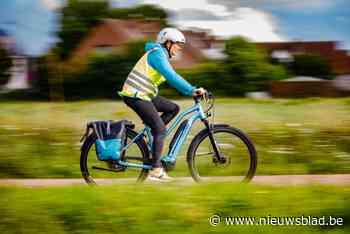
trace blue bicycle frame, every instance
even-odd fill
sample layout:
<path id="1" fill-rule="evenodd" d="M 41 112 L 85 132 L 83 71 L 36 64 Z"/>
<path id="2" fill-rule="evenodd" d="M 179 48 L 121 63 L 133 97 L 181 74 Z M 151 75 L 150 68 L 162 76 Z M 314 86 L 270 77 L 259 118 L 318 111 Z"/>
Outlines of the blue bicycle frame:
<path id="1" fill-rule="evenodd" d="M 161 160 L 167 162 L 175 162 L 182 145 L 185 141 L 194 123 L 198 120 L 202 120 L 207 117 L 202 108 L 201 104 L 197 101 L 193 106 L 179 114 L 169 128 L 166 129 L 166 137 L 170 135 L 172 132 L 187 115 L 194 113 L 188 120 L 185 126 L 177 136 L 176 139 L 172 140 L 174 143 L 169 151 L 168 155 L 162 156 Z M 130 146 L 132 144 L 140 137 L 143 138 L 145 134 L 149 140 L 147 144 L 150 151 L 151 152 L 153 142 L 153 138 L 151 133 L 151 129 L 149 127 L 145 127 L 144 129 L 139 132 L 135 138 L 122 149 L 127 150 Z M 152 166 L 139 163 L 130 163 L 125 161 L 119 160 L 118 164 L 126 167 L 137 168 L 152 169 Z"/>

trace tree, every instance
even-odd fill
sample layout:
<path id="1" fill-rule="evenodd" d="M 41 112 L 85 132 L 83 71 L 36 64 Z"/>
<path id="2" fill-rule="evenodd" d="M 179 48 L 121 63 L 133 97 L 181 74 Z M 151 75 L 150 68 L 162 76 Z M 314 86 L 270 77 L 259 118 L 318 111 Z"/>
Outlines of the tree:
<path id="1" fill-rule="evenodd" d="M 132 18 L 141 19 L 145 19 L 158 20 L 163 26 L 167 25 L 167 21 L 166 20 L 168 16 L 165 10 L 154 5 L 150 5 L 144 4 L 146 5 L 142 5 L 132 8 L 115 8 L 110 10 L 109 12 L 109 16 L 110 18 L 121 19 L 128 19 Z"/>
<path id="2" fill-rule="evenodd" d="M 104 18 L 127 19 L 131 18 L 142 19 L 148 19 L 159 20 L 162 25 L 166 25 L 167 13 L 162 9 L 152 5 L 143 5 L 133 8 L 110 8 L 107 0 L 68 0 L 67 5 L 62 9 L 60 22 L 61 26 L 60 30 L 58 32 L 58 36 L 60 40 L 55 50 L 59 55 L 62 60 L 67 59 L 73 50 L 78 46 L 81 41 L 89 32 L 95 26 Z"/>
<path id="3" fill-rule="evenodd" d="M 58 36 L 60 40 L 58 44 L 56 49 L 61 59 L 66 59 L 70 54 L 78 45 L 81 40 L 86 36 L 90 29 L 98 24 L 101 18 L 106 17 L 109 9 L 108 2 L 104 0 L 85 1 L 81 0 L 68 0 L 67 4 L 62 10 L 61 15 L 61 27 L 58 33 Z"/>
<path id="4" fill-rule="evenodd" d="M 89 57 L 87 67 L 79 73 L 65 74 L 63 86 L 64 88 L 64 97 L 68 100 L 86 98 L 110 98 L 114 99 L 119 98 L 117 91 L 120 91 L 127 76 L 137 61 L 144 52 L 144 41 L 135 41 L 128 44 L 125 53 L 119 54 L 98 55 L 98 54 Z"/>
<path id="5" fill-rule="evenodd" d="M 266 81 L 273 80 L 279 80 L 285 78 L 287 74 L 283 67 L 277 65 L 273 65 L 269 63 L 264 51 L 259 50 L 254 44 L 242 37 L 234 37 L 227 41 L 225 45 L 225 53 L 227 54 L 226 65 L 227 76 L 225 76 L 225 82 L 228 87 L 229 85 L 231 90 L 235 91 L 239 94 L 243 94 L 245 92 L 258 90 L 265 87 Z"/>
<path id="6" fill-rule="evenodd" d="M 292 72 L 296 75 L 319 77 L 323 78 L 330 79 L 333 77 L 332 73 L 331 68 L 327 60 L 320 56 L 315 54 L 302 54 L 294 56 L 294 62 L 293 60 L 291 67 Z"/>
<path id="7" fill-rule="evenodd" d="M 13 65 L 12 60 L 8 54 L 6 50 L 1 47 L 0 48 L 0 85 L 6 84 L 8 80 L 10 75 L 8 72 L 9 70 L 12 66 Z"/>

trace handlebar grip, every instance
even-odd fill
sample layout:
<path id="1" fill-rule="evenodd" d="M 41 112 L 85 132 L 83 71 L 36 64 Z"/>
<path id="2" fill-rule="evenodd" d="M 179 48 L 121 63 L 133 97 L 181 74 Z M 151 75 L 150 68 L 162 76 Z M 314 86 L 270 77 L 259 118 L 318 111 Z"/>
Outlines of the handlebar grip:
<path id="1" fill-rule="evenodd" d="M 195 95 L 198 96 L 200 96 L 200 91 L 195 91 Z"/>

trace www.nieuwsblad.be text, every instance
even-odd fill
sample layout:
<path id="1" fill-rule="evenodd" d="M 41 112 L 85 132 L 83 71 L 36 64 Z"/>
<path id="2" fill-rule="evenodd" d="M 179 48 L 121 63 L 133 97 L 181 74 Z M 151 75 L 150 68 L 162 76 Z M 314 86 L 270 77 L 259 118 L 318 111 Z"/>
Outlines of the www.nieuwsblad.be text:
<path id="1" fill-rule="evenodd" d="M 272 216 L 270 215 L 262 217 L 245 216 L 226 216 L 226 217 L 215 214 L 208 218 L 210 226 L 216 226 L 220 224 L 230 226 L 240 225 L 255 226 L 253 225 L 260 226 L 266 225 L 279 226 L 342 226 L 344 222 L 343 217 L 326 216 L 322 216 L 318 217 L 314 216 L 306 216 L 302 215 L 297 217 L 295 216 Z"/>

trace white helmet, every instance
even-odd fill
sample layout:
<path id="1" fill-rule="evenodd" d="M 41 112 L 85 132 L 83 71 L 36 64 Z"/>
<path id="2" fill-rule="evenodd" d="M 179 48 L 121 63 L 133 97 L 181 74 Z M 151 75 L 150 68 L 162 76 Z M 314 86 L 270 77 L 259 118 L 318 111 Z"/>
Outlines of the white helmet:
<path id="1" fill-rule="evenodd" d="M 174 43 L 186 43 L 185 37 L 182 32 L 175 28 L 171 28 L 169 27 L 163 29 L 158 33 L 156 42 L 162 44 L 166 42 L 166 41 L 170 41 Z"/>

